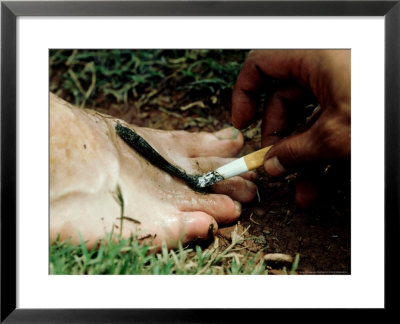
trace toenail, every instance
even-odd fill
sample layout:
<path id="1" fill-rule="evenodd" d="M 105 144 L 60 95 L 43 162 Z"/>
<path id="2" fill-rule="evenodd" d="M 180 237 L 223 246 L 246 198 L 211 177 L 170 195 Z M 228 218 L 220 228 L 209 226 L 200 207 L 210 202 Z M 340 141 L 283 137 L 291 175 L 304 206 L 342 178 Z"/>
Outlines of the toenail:
<path id="1" fill-rule="evenodd" d="M 226 128 L 219 131 L 213 134 L 220 140 L 236 140 L 238 136 L 239 132 L 238 129 L 237 129 L 233 127 L 229 127 L 231 128 Z"/>
<path id="2" fill-rule="evenodd" d="M 232 139 L 235 140 L 237 139 L 239 132 L 239 130 L 235 128 L 233 128 L 233 130 Z"/>
<path id="3" fill-rule="evenodd" d="M 250 189 L 248 190 L 252 192 L 256 191 L 257 187 L 253 182 L 247 180 L 245 181 L 247 188 Z"/>
<path id="4" fill-rule="evenodd" d="M 238 214 L 240 215 L 241 213 L 242 207 L 241 209 L 241 204 L 237 201 L 233 201 L 235 206 L 235 208 Z"/>

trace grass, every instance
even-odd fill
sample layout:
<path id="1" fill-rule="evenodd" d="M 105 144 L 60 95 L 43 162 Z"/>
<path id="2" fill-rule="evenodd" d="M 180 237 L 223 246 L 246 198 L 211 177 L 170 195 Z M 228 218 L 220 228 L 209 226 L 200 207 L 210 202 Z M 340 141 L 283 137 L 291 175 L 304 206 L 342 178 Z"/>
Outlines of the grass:
<path id="1" fill-rule="evenodd" d="M 97 249 L 88 250 L 83 239 L 78 246 L 66 241 L 57 241 L 50 245 L 50 274 L 57 275 L 168 275 L 257 275 L 269 274 L 262 256 L 262 251 L 255 253 L 248 251 L 244 253 L 243 242 L 251 238 L 244 238 L 245 232 L 238 234 L 236 229 L 232 232 L 231 243 L 226 249 L 220 247 L 218 238 L 215 238 L 213 245 L 205 249 L 198 245 L 185 247 L 179 242 L 178 249 L 168 250 L 164 244 L 159 252 L 149 243 L 143 243 L 133 236 L 128 239 L 112 239 L 112 234 L 109 234 L 99 242 Z M 289 272 L 284 267 L 282 274 L 294 274 L 298 267 L 299 255 L 297 254 Z"/>
<path id="2" fill-rule="evenodd" d="M 75 275 L 92 274 L 108 274 L 119 275 L 123 274 L 166 275 L 197 275 L 204 274 L 208 275 L 225 274 L 267 274 L 268 272 L 260 255 L 262 251 L 254 254 L 249 252 L 242 254 L 243 248 L 241 244 L 246 240 L 242 234 L 238 235 L 235 229 L 232 233 L 232 243 L 221 251 L 217 237 L 212 246 L 204 250 L 199 244 L 192 247 L 184 247 L 180 244 L 177 250 L 167 250 L 166 246 L 162 246 L 161 251 L 157 252 L 151 245 L 140 243 L 134 236 L 128 239 L 112 240 L 110 233 L 101 241 L 97 249 L 88 251 L 83 241 L 78 245 L 71 244 L 67 241 L 57 241 L 50 246 L 50 274 L 70 274 Z M 294 267 L 290 272 L 294 274 Z"/>
<path id="3" fill-rule="evenodd" d="M 199 101 L 206 107 L 216 107 L 221 104 L 221 100 L 229 98 L 243 61 L 249 51 L 241 50 L 96 50 L 63 50 L 50 50 L 49 56 L 50 70 L 50 90 L 77 106 L 106 107 L 112 103 L 125 104 L 146 105 L 155 106 L 167 98 L 174 98 L 172 105 L 166 108 L 171 109 Z"/>

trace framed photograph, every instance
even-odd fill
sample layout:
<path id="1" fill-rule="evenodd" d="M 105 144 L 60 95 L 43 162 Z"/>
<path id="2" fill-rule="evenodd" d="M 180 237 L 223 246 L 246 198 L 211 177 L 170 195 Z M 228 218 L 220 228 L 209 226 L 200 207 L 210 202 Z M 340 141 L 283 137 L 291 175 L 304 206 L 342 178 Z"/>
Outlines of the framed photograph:
<path id="1" fill-rule="evenodd" d="M 394 271 L 399 235 L 399 113 L 400 1 L 257 1 L 1 1 L 1 323 L 33 322 L 235 322 L 238 315 L 263 316 L 269 309 L 395 309 L 394 293 L 399 283 Z M 297 136 L 305 130 L 297 122 L 312 123 L 320 116 L 323 103 L 340 108 L 330 115 L 349 122 L 335 127 L 351 135 L 351 160 L 335 174 L 335 164 L 318 165 L 322 174 L 336 181 L 344 175 L 348 182 L 325 185 L 329 190 L 315 207 L 304 209 L 298 194 L 295 202 L 296 182 L 309 168 L 293 175 L 277 174 L 282 165 L 271 158 L 277 178 L 261 170 L 256 181 L 251 171 L 238 178 L 258 156 L 249 154 L 290 135 Z M 320 77 L 312 87 L 312 76 L 304 77 L 306 62 L 320 62 L 319 71 L 325 71 L 339 57 L 332 74 L 341 78 L 335 85 L 344 91 L 337 107 L 331 97 L 315 94 L 315 87 L 323 88 Z M 305 115 L 296 114 L 296 122 L 285 118 L 284 127 L 267 131 L 265 112 L 275 98 L 287 110 L 301 103 Z M 276 92 L 262 93 L 245 80 L 246 76 Z M 214 193 L 224 195 L 203 195 L 211 175 Z M 226 167 L 240 151 L 241 165 Z M 252 116 L 246 118 L 243 106 L 255 108 Z M 158 255 L 147 248 L 147 242 L 158 246 Z M 291 82 L 301 80 L 301 96 Z M 193 192 L 180 182 L 171 181 L 176 176 L 193 188 Z M 298 69 L 285 70 L 285 64 L 297 64 Z M 229 185 L 218 186 L 218 181 L 229 178 Z M 174 231 L 181 221 L 186 231 Z M 144 218 L 133 216 L 139 208 Z M 265 134 L 276 140 L 267 143 Z M 252 100 L 262 107 L 257 111 Z M 232 168 L 242 168 L 235 175 Z M 285 166 L 291 159 L 283 157 Z M 113 160 L 124 161 L 115 166 Z"/>

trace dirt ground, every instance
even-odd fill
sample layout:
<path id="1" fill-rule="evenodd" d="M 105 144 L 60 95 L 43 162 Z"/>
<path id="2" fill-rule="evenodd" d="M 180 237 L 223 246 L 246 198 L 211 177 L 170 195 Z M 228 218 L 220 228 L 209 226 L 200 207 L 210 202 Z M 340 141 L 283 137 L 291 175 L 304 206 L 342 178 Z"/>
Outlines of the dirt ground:
<path id="1" fill-rule="evenodd" d="M 260 168 L 257 182 L 259 195 L 256 200 L 243 206 L 243 213 L 237 222 L 220 228 L 217 233 L 221 248 L 227 247 L 230 243 L 231 233 L 237 224 L 239 234 L 249 227 L 244 237 L 250 238 L 243 243 L 243 253 L 250 251 L 255 253 L 263 250 L 262 254 L 273 253 L 283 253 L 294 257 L 299 253 L 300 259 L 296 274 L 350 274 L 350 183 L 338 185 L 330 188 L 324 188 L 321 196 L 311 208 L 304 210 L 297 208 L 294 203 L 295 183 L 295 175 L 279 178 L 270 177 Z M 147 107 L 139 111 L 131 107 L 122 108 L 118 105 L 112 106 L 103 111 L 137 125 L 162 129 L 189 129 L 193 131 L 205 130 L 210 131 L 218 130 L 229 125 L 230 111 L 221 111 L 217 117 L 213 116 L 204 125 L 192 115 L 187 118 Z M 240 155 L 244 155 L 260 148 L 260 125 L 253 125 L 253 127 L 244 132 L 245 144 Z M 282 263 L 272 263 L 267 265 L 270 274 L 280 274 L 285 272 L 284 266 L 290 269 L 290 265 Z M 214 243 L 209 241 L 205 246 Z"/>

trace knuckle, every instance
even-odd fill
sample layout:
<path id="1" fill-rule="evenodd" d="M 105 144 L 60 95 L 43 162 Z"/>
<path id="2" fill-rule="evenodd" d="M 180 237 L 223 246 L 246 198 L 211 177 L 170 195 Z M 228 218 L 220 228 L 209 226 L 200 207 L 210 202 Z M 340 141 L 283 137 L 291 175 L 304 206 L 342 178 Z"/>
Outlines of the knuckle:
<path id="1" fill-rule="evenodd" d="M 319 134 L 316 138 L 319 138 L 320 153 L 322 158 L 330 160 L 343 158 L 350 155 L 350 126 L 342 123 L 339 118 L 333 118 L 326 120 L 320 129 Z"/>
<path id="2" fill-rule="evenodd" d="M 298 149 L 302 146 L 299 145 L 301 145 L 299 137 L 295 136 L 295 138 L 294 136 L 290 142 L 289 140 L 286 146 L 286 153 L 288 160 L 300 162 L 302 160 L 300 154 L 300 150 Z"/>

